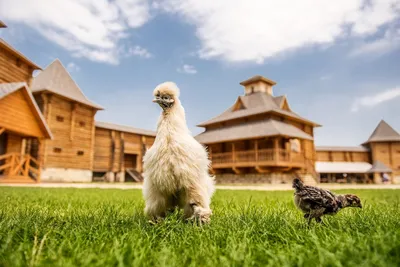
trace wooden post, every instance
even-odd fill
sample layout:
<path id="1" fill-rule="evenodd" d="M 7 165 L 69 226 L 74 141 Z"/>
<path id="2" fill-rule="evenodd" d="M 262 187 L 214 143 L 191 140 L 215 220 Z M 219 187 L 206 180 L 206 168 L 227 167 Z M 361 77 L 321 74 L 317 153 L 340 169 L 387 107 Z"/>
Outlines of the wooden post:
<path id="1" fill-rule="evenodd" d="M 278 162 L 279 160 L 279 150 L 278 137 L 275 137 L 274 140 L 274 152 L 275 162 Z"/>
<path id="2" fill-rule="evenodd" d="M 235 162 L 235 158 L 236 160 L 235 155 L 235 145 L 233 141 L 232 146 L 232 162 Z"/>
<path id="3" fill-rule="evenodd" d="M 26 138 L 23 138 L 22 140 L 21 147 L 21 151 L 20 153 L 21 157 L 21 161 L 22 159 L 25 154 L 26 148 Z"/>
<path id="4" fill-rule="evenodd" d="M 115 147 L 115 132 L 113 131 L 111 131 L 111 149 L 110 154 L 111 152 L 110 158 L 110 162 L 109 171 L 112 172 L 114 167 Z"/>
<path id="5" fill-rule="evenodd" d="M 0 127 L 0 136 L 5 130 L 5 128 L 4 127 Z"/>
<path id="6" fill-rule="evenodd" d="M 125 171 L 124 168 L 124 134 L 122 131 L 120 134 L 120 155 L 119 170 L 120 172 L 124 172 Z"/>
<path id="7" fill-rule="evenodd" d="M 24 176 L 28 177 L 29 175 L 30 159 L 30 157 L 27 157 L 27 159 L 25 163 Z"/>
<path id="8" fill-rule="evenodd" d="M 76 114 L 76 110 L 78 105 L 77 103 L 73 103 L 71 109 L 71 118 L 70 135 L 70 140 L 72 141 L 74 137 L 75 122 Z"/>
<path id="9" fill-rule="evenodd" d="M 255 144 L 255 161 L 258 162 L 258 141 L 256 138 L 255 142 L 254 146 Z"/>

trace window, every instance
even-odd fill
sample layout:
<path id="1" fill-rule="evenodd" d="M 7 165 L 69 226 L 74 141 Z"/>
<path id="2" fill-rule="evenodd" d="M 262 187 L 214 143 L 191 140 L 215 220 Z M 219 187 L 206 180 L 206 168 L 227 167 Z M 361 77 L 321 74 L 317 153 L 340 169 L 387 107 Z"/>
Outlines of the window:
<path id="1" fill-rule="evenodd" d="M 63 122 L 64 121 L 64 117 L 60 116 L 59 117 L 57 114 L 56 119 L 58 122 Z"/>
<path id="2" fill-rule="evenodd" d="M 82 121 L 80 121 L 79 124 L 80 127 L 85 127 L 86 123 Z"/>
<path id="3" fill-rule="evenodd" d="M 56 153 L 61 153 L 62 149 L 58 147 L 54 147 L 56 148 L 53 148 L 53 152 Z"/>
<path id="4" fill-rule="evenodd" d="M 78 156 L 80 156 L 84 155 L 84 151 L 79 150 L 77 153 Z"/>

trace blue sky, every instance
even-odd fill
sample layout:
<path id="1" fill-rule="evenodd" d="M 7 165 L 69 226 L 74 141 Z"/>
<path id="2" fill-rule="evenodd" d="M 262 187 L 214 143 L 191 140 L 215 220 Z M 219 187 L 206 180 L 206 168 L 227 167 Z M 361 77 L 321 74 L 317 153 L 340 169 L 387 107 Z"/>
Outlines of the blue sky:
<path id="1" fill-rule="evenodd" d="M 87 97 L 106 108 L 95 116 L 97 120 L 105 121 L 154 130 L 161 109 L 151 102 L 154 86 L 165 81 L 175 81 L 181 90 L 181 100 L 185 108 L 188 124 L 194 135 L 203 130 L 195 125 L 217 115 L 230 106 L 244 90 L 238 83 L 254 75 L 262 75 L 278 82 L 273 91 L 275 95 L 287 95 L 291 108 L 300 115 L 323 125 L 315 131 L 316 145 L 357 145 L 366 140 L 380 120 L 384 119 L 400 132 L 400 0 L 341 1 L 302 1 L 301 6 L 286 0 L 278 2 L 262 0 L 228 1 L 163 0 L 159 1 L 133 0 L 67 0 L 0 0 L 0 17 L 9 27 L 0 31 L 0 36 L 42 67 L 45 67 L 58 57 L 68 69 Z"/>

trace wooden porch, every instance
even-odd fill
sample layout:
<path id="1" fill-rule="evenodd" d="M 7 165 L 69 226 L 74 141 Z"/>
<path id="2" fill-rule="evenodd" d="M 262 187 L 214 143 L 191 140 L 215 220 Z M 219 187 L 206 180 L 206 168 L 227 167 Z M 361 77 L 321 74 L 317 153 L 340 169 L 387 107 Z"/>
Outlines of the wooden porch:
<path id="1" fill-rule="evenodd" d="M 40 163 L 30 155 L 27 154 L 25 155 L 18 153 L 8 153 L 0 156 L 0 182 L 11 183 L 31 183 L 40 182 Z"/>

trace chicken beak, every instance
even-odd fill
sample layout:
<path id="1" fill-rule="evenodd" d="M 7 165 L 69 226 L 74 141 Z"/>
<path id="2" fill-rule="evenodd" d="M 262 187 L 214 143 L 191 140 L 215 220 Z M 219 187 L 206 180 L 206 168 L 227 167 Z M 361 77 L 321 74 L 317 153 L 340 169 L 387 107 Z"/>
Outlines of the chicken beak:
<path id="1" fill-rule="evenodd" d="M 160 103 L 161 99 L 157 97 L 158 98 L 155 98 L 151 101 L 154 103 Z"/>

